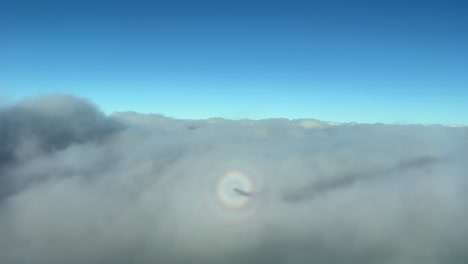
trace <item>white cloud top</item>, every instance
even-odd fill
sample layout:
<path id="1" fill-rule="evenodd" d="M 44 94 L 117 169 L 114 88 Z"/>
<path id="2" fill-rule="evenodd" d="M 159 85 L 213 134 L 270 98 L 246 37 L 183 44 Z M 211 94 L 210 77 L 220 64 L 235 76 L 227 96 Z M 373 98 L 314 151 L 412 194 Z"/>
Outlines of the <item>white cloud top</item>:
<path id="1" fill-rule="evenodd" d="M 316 120 L 292 120 L 280 119 L 235 121 L 222 119 L 194 120 L 177 120 L 158 115 L 146 115 L 130 112 L 106 116 L 89 102 L 66 95 L 54 95 L 22 101 L 0 109 L 0 263 L 5 264 L 38 263 L 266 263 L 468 263 L 467 193 L 468 149 L 467 129 L 462 127 L 346 124 L 334 125 Z"/>

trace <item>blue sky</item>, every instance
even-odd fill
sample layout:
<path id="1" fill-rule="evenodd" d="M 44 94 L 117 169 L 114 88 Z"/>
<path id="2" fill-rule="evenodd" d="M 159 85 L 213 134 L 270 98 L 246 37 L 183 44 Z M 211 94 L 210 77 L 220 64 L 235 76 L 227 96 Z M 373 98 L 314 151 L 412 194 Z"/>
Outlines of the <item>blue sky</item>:
<path id="1" fill-rule="evenodd" d="M 90 98 L 106 112 L 131 110 L 146 113 L 152 112 L 180 118 L 204 118 L 217 116 L 236 119 L 281 117 L 292 118 L 313 118 L 342 122 L 427 123 L 468 124 L 468 11 L 468 3 L 464 1 L 180 1 L 127 1 L 1 1 L 0 9 L 0 97 L 10 100 L 52 92 L 65 92 Z"/>

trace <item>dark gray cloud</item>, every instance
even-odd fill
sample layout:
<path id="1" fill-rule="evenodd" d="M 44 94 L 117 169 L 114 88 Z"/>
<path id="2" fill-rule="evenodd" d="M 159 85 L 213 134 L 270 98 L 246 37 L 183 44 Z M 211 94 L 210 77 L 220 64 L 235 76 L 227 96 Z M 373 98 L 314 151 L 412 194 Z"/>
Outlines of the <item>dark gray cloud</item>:
<path id="1" fill-rule="evenodd" d="M 36 161 L 38 157 L 45 157 L 66 149 L 74 144 L 85 144 L 89 142 L 100 142 L 110 135 L 122 129 L 123 125 L 118 122 L 107 117 L 90 103 L 83 100 L 79 100 L 68 95 L 56 95 L 37 99 L 25 100 L 15 105 L 0 110 L 0 170 L 2 174 L 0 180 L 0 198 L 17 190 L 11 184 L 20 187 L 24 185 L 26 180 L 41 180 L 38 172 L 33 178 L 28 175 L 17 176 L 15 172 L 9 173 L 10 166 L 28 164 Z M 21 184 L 18 183 L 18 177 L 23 178 Z M 44 176 L 48 173 L 43 172 Z"/>
<path id="2" fill-rule="evenodd" d="M 202 120 L 178 120 L 159 115 L 144 115 L 132 112 L 118 113 L 107 116 L 89 101 L 67 95 L 53 95 L 25 100 L 0 109 L 0 262 L 6 264 L 39 263 L 361 263 L 468 263 L 467 178 L 468 137 L 466 128 L 435 126 L 364 124 L 333 124 L 313 119 L 232 120 L 217 118 Z M 249 190 L 250 196 L 238 195 L 231 189 Z"/>

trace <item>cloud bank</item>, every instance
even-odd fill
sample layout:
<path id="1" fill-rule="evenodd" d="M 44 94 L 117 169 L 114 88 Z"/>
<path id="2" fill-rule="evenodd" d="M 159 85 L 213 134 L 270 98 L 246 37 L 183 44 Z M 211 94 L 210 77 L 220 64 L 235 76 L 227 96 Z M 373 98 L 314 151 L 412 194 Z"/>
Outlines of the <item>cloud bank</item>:
<path id="1" fill-rule="evenodd" d="M 21 101 L 0 109 L 0 262 L 4 264 L 49 263 L 295 263 L 468 263 L 468 194 L 468 136 L 467 129 L 438 126 L 363 124 L 332 124 L 313 119 L 293 120 L 281 119 L 232 121 L 219 118 L 204 120 L 179 120 L 157 115 L 145 115 L 132 112 L 118 113 L 108 116 L 88 101 L 68 95 L 51 95 Z"/>

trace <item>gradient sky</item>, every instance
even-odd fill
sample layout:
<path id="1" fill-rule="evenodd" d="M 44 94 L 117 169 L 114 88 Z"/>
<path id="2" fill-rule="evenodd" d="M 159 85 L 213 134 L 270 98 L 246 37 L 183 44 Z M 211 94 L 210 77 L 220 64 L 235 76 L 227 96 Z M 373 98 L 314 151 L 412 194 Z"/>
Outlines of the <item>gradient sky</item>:
<path id="1" fill-rule="evenodd" d="M 312 118 L 341 122 L 427 123 L 468 124 L 468 1 L 222 1 L 127 1 L 1 1 L 0 6 L 0 96 L 6 101 L 52 92 L 65 92 L 90 98 L 106 112 L 131 110 L 146 113 L 152 112 L 180 118 L 204 118 L 218 116 L 232 119 L 281 117 L 292 118 Z"/>

